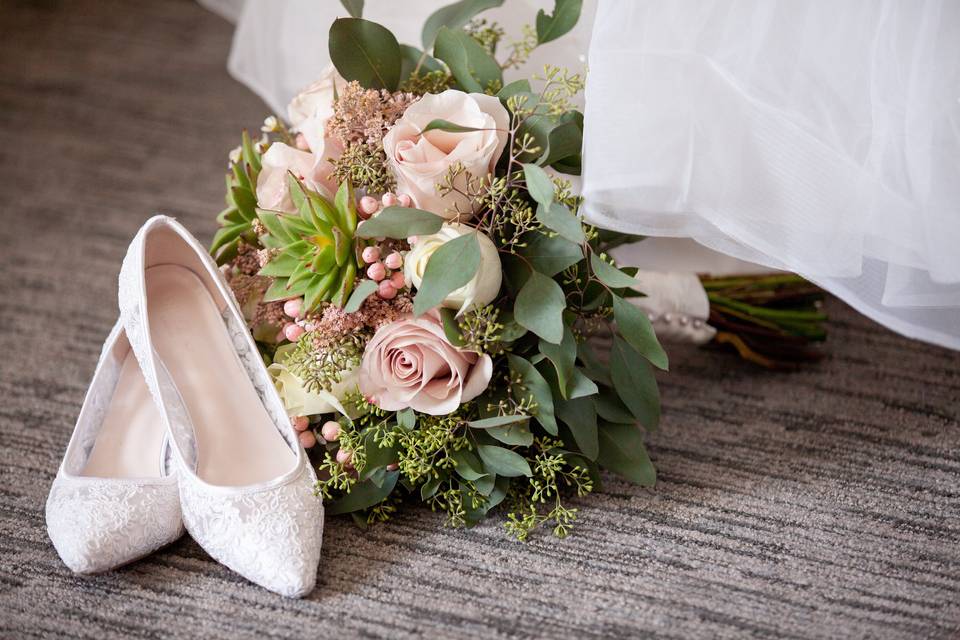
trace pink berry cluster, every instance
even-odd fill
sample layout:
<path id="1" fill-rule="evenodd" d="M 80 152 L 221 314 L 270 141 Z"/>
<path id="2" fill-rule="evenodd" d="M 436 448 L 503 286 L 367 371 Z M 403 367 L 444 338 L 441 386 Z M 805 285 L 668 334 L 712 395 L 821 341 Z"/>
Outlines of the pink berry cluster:
<path id="1" fill-rule="evenodd" d="M 403 256 L 397 251 L 393 251 L 381 260 L 382 249 L 377 246 L 369 246 L 363 249 L 361 256 L 363 261 L 367 265 L 366 274 L 368 278 L 378 283 L 377 293 L 379 297 L 389 300 L 395 298 L 399 290 L 403 289 L 405 285 L 402 269 L 403 263 Z M 392 206 L 410 207 L 412 203 L 411 197 L 406 194 L 395 194 L 387 191 L 380 200 L 368 195 L 361 198 L 358 209 L 360 216 L 366 219 L 372 216 L 384 208 Z"/>
<path id="2" fill-rule="evenodd" d="M 298 341 L 306 332 L 313 329 L 312 325 L 306 322 L 301 318 L 303 302 L 303 298 L 297 297 L 285 301 L 283 305 L 283 313 L 292 320 L 285 323 L 282 329 L 276 338 L 278 342 L 284 339 L 294 342 Z"/>

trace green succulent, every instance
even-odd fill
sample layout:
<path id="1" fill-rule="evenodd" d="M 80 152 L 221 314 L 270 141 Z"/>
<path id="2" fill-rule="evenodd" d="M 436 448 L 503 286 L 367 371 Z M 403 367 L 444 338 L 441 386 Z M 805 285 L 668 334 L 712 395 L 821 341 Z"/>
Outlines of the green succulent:
<path id="1" fill-rule="evenodd" d="M 221 227 L 214 236 L 209 250 L 220 266 L 236 257 L 240 240 L 245 239 L 252 244 L 256 238 L 252 225 L 257 216 L 256 209 L 256 185 L 261 166 L 260 154 L 245 129 L 242 135 L 240 162 L 231 162 L 229 172 L 226 177 L 226 208 L 218 214 L 217 220 Z"/>
<path id="2" fill-rule="evenodd" d="M 320 302 L 330 301 L 339 306 L 343 306 L 352 292 L 358 265 L 353 241 L 358 221 L 352 186 L 347 182 L 342 183 L 332 203 L 321 195 L 306 188 L 291 172 L 287 176 L 291 198 L 299 214 L 288 214 L 258 209 L 256 214 L 268 232 L 259 238 L 264 247 L 279 251 L 261 270 L 260 275 L 273 277 L 274 281 L 264 296 L 265 302 L 303 296 L 305 313 L 314 310 Z"/>

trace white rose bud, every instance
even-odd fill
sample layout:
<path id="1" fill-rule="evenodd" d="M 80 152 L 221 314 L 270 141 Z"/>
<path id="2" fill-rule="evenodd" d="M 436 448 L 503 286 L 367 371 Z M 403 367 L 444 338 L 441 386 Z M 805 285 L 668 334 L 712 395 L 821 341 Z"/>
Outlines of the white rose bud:
<path id="1" fill-rule="evenodd" d="M 444 225 L 435 235 L 419 236 L 411 251 L 404 257 L 404 275 L 407 286 L 419 287 L 430 257 L 447 242 L 469 233 L 476 232 L 480 250 L 480 262 L 477 272 L 471 281 L 447 295 L 442 304 L 445 308 L 458 309 L 458 315 L 471 308 L 483 306 L 493 301 L 498 295 L 502 279 L 502 267 L 496 246 L 486 235 L 467 225 L 454 223 Z"/>

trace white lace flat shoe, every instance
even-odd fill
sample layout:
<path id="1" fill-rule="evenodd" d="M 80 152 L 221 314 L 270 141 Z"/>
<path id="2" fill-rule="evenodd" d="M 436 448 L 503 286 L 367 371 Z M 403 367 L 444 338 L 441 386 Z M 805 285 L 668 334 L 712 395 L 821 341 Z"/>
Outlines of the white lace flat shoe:
<path id="1" fill-rule="evenodd" d="M 188 531 L 212 557 L 251 581 L 285 596 L 298 597 L 310 593 L 315 583 L 322 538 L 323 514 L 321 500 L 313 494 L 316 476 L 285 411 L 230 290 L 210 256 L 189 232 L 170 217 L 155 216 L 145 223 L 130 245 L 119 277 L 121 317 L 142 370 L 170 432 L 177 461 L 183 519 Z"/>
<path id="2" fill-rule="evenodd" d="M 46 518 L 49 536 L 64 563 L 76 573 L 93 573 L 108 570 L 142 557 L 180 537 L 183 529 L 176 475 L 172 474 L 165 428 L 131 350 L 122 325 L 118 322 L 107 338 L 62 463 L 52 486 L 46 505 Z"/>

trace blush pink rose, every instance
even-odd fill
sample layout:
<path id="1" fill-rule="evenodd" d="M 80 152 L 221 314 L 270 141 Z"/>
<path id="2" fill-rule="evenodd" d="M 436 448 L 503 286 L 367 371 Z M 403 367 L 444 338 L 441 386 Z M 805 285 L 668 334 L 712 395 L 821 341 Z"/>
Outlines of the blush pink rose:
<path id="1" fill-rule="evenodd" d="M 289 191 L 287 179 L 287 171 L 290 171 L 300 179 L 308 189 L 330 196 L 336 191 L 332 179 L 333 165 L 314 153 L 296 149 L 280 142 L 273 142 L 261 158 L 262 167 L 257 180 L 256 191 L 258 205 L 264 209 L 292 213 L 296 212 Z"/>
<path id="2" fill-rule="evenodd" d="M 454 411 L 463 403 L 477 397 L 488 387 L 492 374 L 492 360 L 488 355 L 457 349 L 446 340 L 438 311 L 433 310 L 418 318 L 410 317 L 387 324 L 380 328 L 366 346 L 359 370 L 359 387 L 362 394 L 383 410 L 396 411 L 408 408 L 431 415 L 445 415 Z"/>
<path id="3" fill-rule="evenodd" d="M 399 192 L 410 195 L 417 207 L 451 219 L 470 211 L 470 199 L 454 191 L 442 197 L 435 189 L 453 165 L 458 162 L 472 175 L 480 177 L 492 172 L 508 140 L 509 114 L 496 97 L 453 90 L 447 90 L 439 94 L 427 94 L 408 107 L 383 138 L 383 144 L 388 162 L 396 178 Z M 436 129 L 422 133 L 429 123 L 437 118 L 478 131 L 452 132 Z M 463 190 L 467 178 L 461 175 L 456 185 Z"/>

